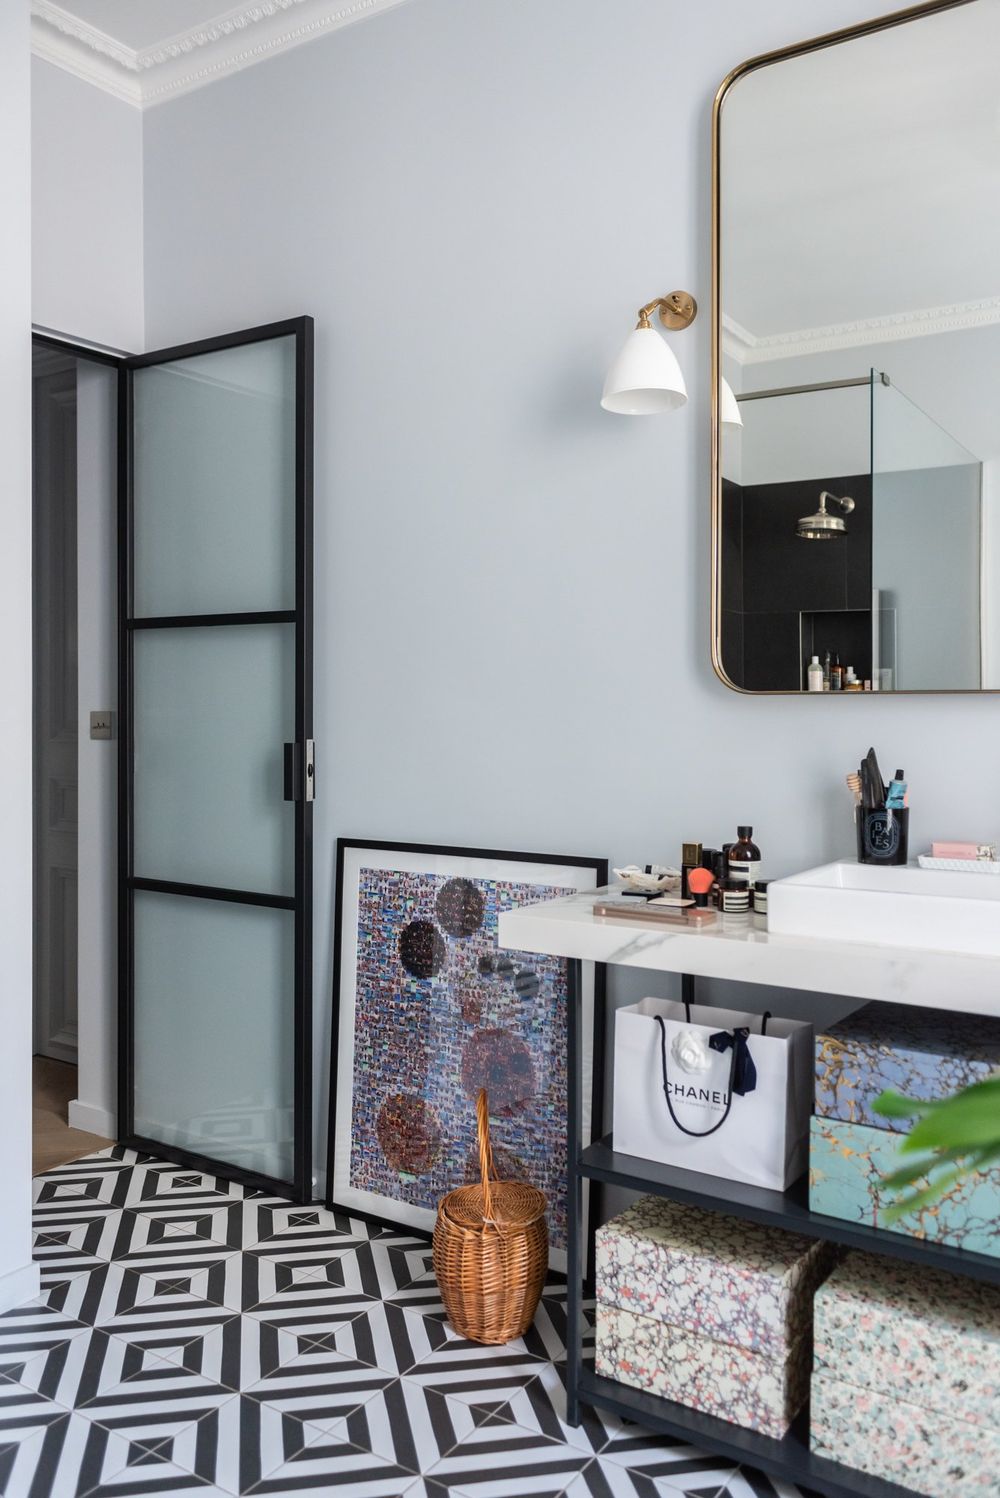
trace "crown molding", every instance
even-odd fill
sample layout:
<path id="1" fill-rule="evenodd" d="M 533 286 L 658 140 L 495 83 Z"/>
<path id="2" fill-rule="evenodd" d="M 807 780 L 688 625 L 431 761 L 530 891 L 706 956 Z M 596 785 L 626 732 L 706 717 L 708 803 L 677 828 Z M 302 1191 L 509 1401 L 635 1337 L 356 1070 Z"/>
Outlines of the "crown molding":
<path id="1" fill-rule="evenodd" d="M 255 0 L 225 11 L 212 20 L 139 50 L 130 48 L 109 35 L 69 14 L 54 0 L 32 0 L 32 50 L 34 54 L 140 109 L 174 98 L 288 49 L 405 2 L 398 0 Z"/>
<path id="2" fill-rule="evenodd" d="M 1000 323 L 1000 296 L 959 303 L 766 336 L 756 336 L 727 314 L 722 315 L 722 350 L 740 364 L 751 364 L 966 330 Z"/>

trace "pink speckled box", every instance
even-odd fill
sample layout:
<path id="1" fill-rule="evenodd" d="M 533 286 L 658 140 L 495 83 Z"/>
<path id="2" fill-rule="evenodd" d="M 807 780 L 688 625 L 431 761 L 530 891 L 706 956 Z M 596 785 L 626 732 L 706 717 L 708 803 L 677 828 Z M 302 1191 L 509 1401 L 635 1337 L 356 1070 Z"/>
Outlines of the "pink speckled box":
<path id="1" fill-rule="evenodd" d="M 813 1293 L 837 1261 L 838 1254 L 831 1244 L 648 1195 L 600 1228 L 596 1236 L 597 1300 L 751 1351 L 779 1357 L 811 1326 Z"/>
<path id="2" fill-rule="evenodd" d="M 945 1273 L 865 1254 L 851 1254 L 817 1293 L 815 1303 L 815 1345 L 811 1408 L 811 1443 L 814 1451 L 934 1498 L 1000 1498 L 1000 1290 Z"/>
<path id="3" fill-rule="evenodd" d="M 910 1399 L 927 1409 L 1000 1430 L 1000 1289 L 932 1269 L 869 1254 L 850 1253 L 815 1295 L 814 1358 L 816 1370 L 892 1399 Z"/>
<path id="4" fill-rule="evenodd" d="M 811 1448 L 816 1453 L 930 1498 L 997 1498 L 1000 1493 L 1000 1431 L 946 1416 L 910 1401 L 892 1400 L 813 1370 L 811 1404 Z"/>
<path id="5" fill-rule="evenodd" d="M 810 1342 L 806 1334 L 780 1357 L 770 1357 L 707 1337 L 689 1334 L 663 1321 L 597 1302 L 595 1371 L 599 1374 L 780 1439 L 805 1400 L 809 1384 Z"/>
<path id="6" fill-rule="evenodd" d="M 836 1249 L 808 1238 L 653 1197 L 640 1200 L 598 1231 L 596 1245 L 596 1372 L 772 1436 L 781 1437 L 807 1396 L 811 1354 L 812 1296 L 837 1259 Z"/>

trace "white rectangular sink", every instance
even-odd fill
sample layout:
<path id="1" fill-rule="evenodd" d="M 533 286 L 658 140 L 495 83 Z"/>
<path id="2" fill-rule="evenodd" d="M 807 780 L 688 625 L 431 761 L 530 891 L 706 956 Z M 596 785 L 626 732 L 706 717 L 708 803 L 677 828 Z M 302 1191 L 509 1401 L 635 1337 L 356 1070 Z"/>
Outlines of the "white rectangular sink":
<path id="1" fill-rule="evenodd" d="M 768 884 L 768 931 L 781 934 L 1000 957 L 1000 876 L 959 872 L 925 870 L 914 864 L 896 867 L 879 867 L 846 860 L 824 865 Z"/>

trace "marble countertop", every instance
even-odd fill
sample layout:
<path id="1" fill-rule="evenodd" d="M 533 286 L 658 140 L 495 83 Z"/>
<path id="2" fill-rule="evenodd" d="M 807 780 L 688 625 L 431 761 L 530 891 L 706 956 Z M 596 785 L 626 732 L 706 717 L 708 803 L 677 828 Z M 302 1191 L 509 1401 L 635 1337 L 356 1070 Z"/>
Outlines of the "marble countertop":
<path id="1" fill-rule="evenodd" d="M 499 943 L 510 949 L 648 969 L 754 983 L 1000 1017 L 1000 959 L 944 951 L 898 948 L 880 944 L 816 939 L 768 933 L 765 918 L 757 916 L 718 916 L 715 923 L 691 930 L 616 917 L 598 917 L 592 912 L 600 890 L 548 901 L 499 915 Z"/>

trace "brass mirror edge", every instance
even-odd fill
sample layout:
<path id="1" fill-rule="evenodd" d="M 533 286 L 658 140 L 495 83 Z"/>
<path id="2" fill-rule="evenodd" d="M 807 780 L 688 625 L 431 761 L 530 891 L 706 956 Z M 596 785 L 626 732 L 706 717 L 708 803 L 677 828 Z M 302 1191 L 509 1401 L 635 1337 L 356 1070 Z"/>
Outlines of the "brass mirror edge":
<path id="1" fill-rule="evenodd" d="M 754 70 L 914 21 L 923 17 L 977 3 L 977 0 L 926 0 L 922 3 L 753 57 L 733 68 L 722 81 L 714 100 L 712 122 L 712 192 L 711 361 L 711 480 L 712 490 L 711 537 L 712 574 L 711 579 L 711 642 L 713 670 L 724 686 L 744 696 L 803 696 L 802 690 L 770 689 L 755 691 L 738 685 L 729 678 L 721 658 L 721 430 L 719 400 L 722 354 L 721 289 L 721 113 L 724 100 L 735 83 Z M 1000 688 L 947 688 L 895 689 L 885 696 L 921 695 L 975 695 L 997 693 Z M 868 701 L 876 693 L 851 693 L 846 695 Z M 846 694 L 813 694 L 839 697 Z"/>

